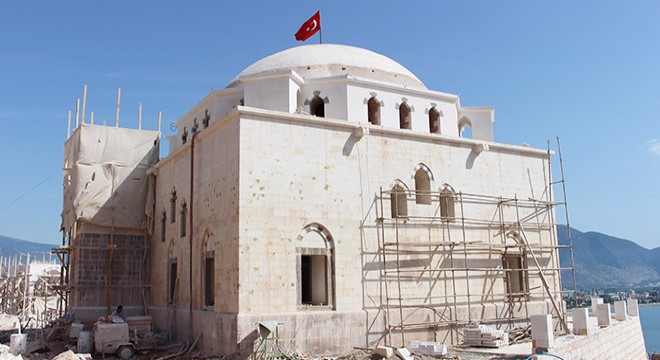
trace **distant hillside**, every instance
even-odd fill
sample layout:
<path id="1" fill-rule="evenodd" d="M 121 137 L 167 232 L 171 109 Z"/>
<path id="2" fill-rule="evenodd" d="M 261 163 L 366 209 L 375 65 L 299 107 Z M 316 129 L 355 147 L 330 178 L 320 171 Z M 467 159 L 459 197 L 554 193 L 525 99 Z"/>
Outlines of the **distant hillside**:
<path id="1" fill-rule="evenodd" d="M 573 241 L 574 255 L 576 267 L 576 281 L 579 289 L 587 288 L 630 287 L 651 284 L 660 282 L 660 247 L 650 250 L 640 246 L 631 241 L 610 236 L 595 232 L 581 232 L 575 229 L 571 229 L 571 237 Z M 570 267 L 570 254 L 568 249 L 560 249 L 560 260 L 563 267 Z M 559 243 L 564 245 L 568 244 L 567 230 L 565 226 L 558 226 Z M 563 288 L 572 288 L 572 278 L 569 271 L 562 273 Z"/>
<path id="2" fill-rule="evenodd" d="M 46 244 L 31 242 L 0 235 L 0 256 L 5 257 L 14 256 L 14 255 L 30 253 L 36 255 L 42 256 L 42 253 L 50 253 L 52 248 L 58 245 Z"/>

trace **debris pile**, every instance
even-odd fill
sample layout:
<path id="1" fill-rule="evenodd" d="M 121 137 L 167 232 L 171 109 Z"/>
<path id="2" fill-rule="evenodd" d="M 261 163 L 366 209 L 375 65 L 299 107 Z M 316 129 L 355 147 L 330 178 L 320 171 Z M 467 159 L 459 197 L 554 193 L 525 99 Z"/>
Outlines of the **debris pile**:
<path id="1" fill-rule="evenodd" d="M 510 345 L 509 344 L 509 340 L 508 333 L 502 330 L 498 330 L 493 327 L 484 325 L 473 325 L 465 328 L 464 333 L 464 345 L 476 347 L 483 347 L 498 348 Z"/>

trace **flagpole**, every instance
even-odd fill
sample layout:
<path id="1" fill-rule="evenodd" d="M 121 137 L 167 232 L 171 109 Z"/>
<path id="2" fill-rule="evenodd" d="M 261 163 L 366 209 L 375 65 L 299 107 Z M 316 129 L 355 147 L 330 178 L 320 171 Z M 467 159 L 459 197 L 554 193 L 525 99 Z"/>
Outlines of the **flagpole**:
<path id="1" fill-rule="evenodd" d="M 320 44 L 322 44 L 322 28 L 319 29 L 320 39 Z"/>

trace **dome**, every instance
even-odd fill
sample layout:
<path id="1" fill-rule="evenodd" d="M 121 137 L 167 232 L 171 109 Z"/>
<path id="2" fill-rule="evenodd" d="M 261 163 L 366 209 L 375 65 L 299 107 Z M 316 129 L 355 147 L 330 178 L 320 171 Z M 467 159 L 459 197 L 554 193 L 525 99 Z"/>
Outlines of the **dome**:
<path id="1" fill-rule="evenodd" d="M 265 75 L 285 70 L 293 70 L 305 79 L 320 78 L 350 74 L 360 78 L 365 78 L 395 84 L 414 89 L 426 89 L 423 83 L 410 71 L 390 58 L 365 49 L 342 45 L 322 44 L 295 47 L 273 54 L 254 63 L 242 71 L 227 87 L 237 86 L 240 77 L 255 75 Z"/>

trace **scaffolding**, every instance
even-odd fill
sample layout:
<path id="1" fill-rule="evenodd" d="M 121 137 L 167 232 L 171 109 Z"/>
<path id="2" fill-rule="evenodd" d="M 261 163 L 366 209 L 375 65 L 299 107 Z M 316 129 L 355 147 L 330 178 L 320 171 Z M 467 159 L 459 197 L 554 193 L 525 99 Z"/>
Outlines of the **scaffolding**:
<path id="1" fill-rule="evenodd" d="M 406 343 L 406 334 L 418 331 L 443 332 L 444 336 L 440 341 L 458 343 L 462 336 L 462 329 L 469 324 L 487 324 L 507 329 L 527 326 L 530 315 L 541 312 L 550 313 L 555 321 L 555 331 L 567 334 L 565 295 L 576 296 L 575 275 L 567 207 L 562 157 L 557 138 L 561 172 L 561 180 L 552 181 L 550 157 L 552 153 L 548 142 L 546 188 L 539 198 L 526 198 L 494 196 L 456 192 L 445 183 L 442 191 L 404 190 L 395 186 L 392 190 L 381 190 L 378 198 L 378 219 L 384 298 L 381 306 L 385 316 L 385 344 Z M 564 207 L 568 232 L 568 245 L 559 245 L 555 212 L 559 207 Z M 573 280 L 573 290 L 563 290 L 561 286 L 561 271 L 570 272 Z M 408 212 L 408 203 L 430 205 L 424 214 Z M 559 256 L 560 248 L 570 251 L 570 265 L 562 267 Z M 553 201 L 552 186 L 562 185 L 562 201 Z"/>
<path id="2" fill-rule="evenodd" d="M 76 308 L 105 307 L 108 311 L 119 304 L 126 306 L 136 306 L 142 308 L 143 313 L 148 314 L 147 307 L 150 296 L 149 271 L 149 236 L 146 232 L 126 231 L 117 231 L 112 228 L 107 229 L 76 221 L 70 232 L 64 234 L 61 247 L 51 249 L 52 253 L 58 256 L 61 266 L 57 275 L 57 280 L 53 288 L 63 305 L 61 313 L 67 313 Z M 80 231 L 86 228 L 92 229 Z"/>
<path id="3" fill-rule="evenodd" d="M 66 141 L 64 155 L 64 206 L 62 214 L 62 228 L 63 236 L 61 246 L 51 251 L 60 258 L 59 282 L 55 289 L 65 305 L 65 311 L 80 319 L 90 320 L 109 313 L 111 309 L 120 304 L 127 308 L 140 308 L 145 315 L 150 298 L 149 252 L 154 212 L 154 176 L 147 172 L 158 160 L 160 132 L 91 125 L 83 122 Z"/>
<path id="4" fill-rule="evenodd" d="M 36 254 L 28 254 L 0 257 L 0 313 L 17 316 L 21 322 L 22 326 L 43 327 L 61 314 L 62 307 L 61 298 L 54 289 L 59 281 L 59 272 L 60 264 L 49 255 L 44 254 L 40 257 Z"/>

